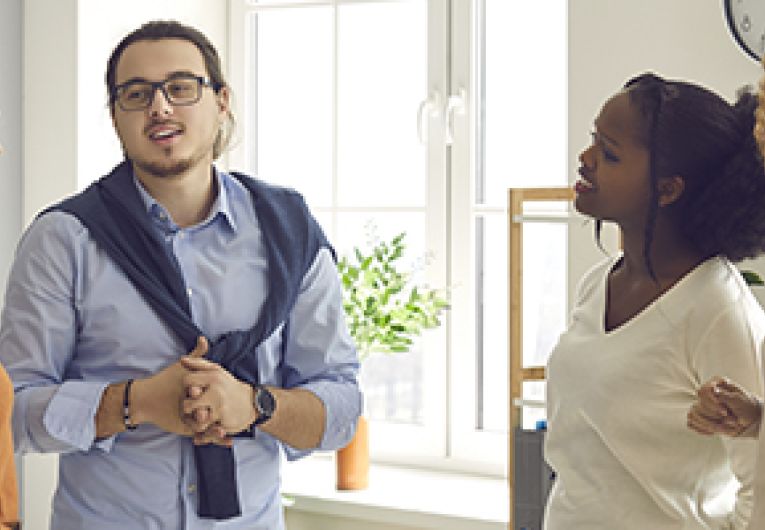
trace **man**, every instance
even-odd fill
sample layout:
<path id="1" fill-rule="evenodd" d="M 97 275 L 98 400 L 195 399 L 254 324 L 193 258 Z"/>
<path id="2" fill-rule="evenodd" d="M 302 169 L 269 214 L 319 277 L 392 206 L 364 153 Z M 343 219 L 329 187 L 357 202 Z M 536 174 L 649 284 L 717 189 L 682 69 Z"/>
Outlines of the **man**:
<path id="1" fill-rule="evenodd" d="M 149 22 L 126 37 L 115 49 L 108 63 L 106 79 L 112 117 L 126 160 L 93 187 L 39 215 L 22 238 L 10 277 L 0 331 L 0 356 L 15 385 L 14 433 L 18 451 L 59 453 L 59 483 L 54 500 L 53 529 L 214 528 L 283 529 L 279 489 L 279 450 L 294 459 L 312 449 L 337 449 L 349 441 L 360 409 L 357 355 L 345 327 L 339 283 L 330 247 L 296 193 L 218 170 L 212 165 L 226 144 L 230 93 L 222 75 L 217 52 L 200 32 L 175 22 Z"/>

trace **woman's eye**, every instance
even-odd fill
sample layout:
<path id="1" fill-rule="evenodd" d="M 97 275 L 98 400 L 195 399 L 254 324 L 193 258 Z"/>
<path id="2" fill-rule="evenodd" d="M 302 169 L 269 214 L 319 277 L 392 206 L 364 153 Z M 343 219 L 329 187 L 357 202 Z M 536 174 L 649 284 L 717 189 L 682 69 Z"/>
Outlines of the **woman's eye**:
<path id="1" fill-rule="evenodd" d="M 613 152 L 608 149 L 602 140 L 601 140 L 596 132 L 591 132 L 591 141 L 593 146 L 595 146 L 603 153 L 604 159 L 610 162 L 618 162 L 619 158 Z"/>

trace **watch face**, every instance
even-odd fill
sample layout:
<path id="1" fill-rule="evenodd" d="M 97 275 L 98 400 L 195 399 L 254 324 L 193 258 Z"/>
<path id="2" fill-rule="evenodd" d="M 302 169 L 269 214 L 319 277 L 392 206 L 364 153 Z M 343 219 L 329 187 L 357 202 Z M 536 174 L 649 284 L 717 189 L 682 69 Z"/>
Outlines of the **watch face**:
<path id="1" fill-rule="evenodd" d="M 256 392 L 256 405 L 260 414 L 265 417 L 269 418 L 273 415 L 275 407 L 275 399 L 269 390 L 259 385 Z"/>
<path id="2" fill-rule="evenodd" d="M 724 5 L 728 26 L 734 38 L 741 48 L 754 60 L 760 61 L 765 53 L 765 0 L 724 0 Z"/>

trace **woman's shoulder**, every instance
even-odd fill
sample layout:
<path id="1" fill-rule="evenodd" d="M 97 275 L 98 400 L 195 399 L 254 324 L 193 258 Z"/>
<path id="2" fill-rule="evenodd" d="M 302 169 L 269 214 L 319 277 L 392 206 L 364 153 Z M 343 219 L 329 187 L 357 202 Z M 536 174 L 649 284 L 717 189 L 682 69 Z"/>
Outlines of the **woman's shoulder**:
<path id="1" fill-rule="evenodd" d="M 725 257 L 714 257 L 701 264 L 693 273 L 684 287 L 683 300 L 687 308 L 688 316 L 702 326 L 710 327 L 716 322 L 724 322 L 747 321 L 751 324 L 756 323 L 757 327 L 765 326 L 765 312 L 757 300 L 737 267 Z"/>
<path id="2" fill-rule="evenodd" d="M 579 280 L 576 291 L 576 304 L 580 304 L 594 294 L 600 286 L 604 285 L 605 278 L 613 267 L 621 258 L 621 253 L 617 253 L 616 255 L 604 257 L 603 259 L 591 267 Z"/>

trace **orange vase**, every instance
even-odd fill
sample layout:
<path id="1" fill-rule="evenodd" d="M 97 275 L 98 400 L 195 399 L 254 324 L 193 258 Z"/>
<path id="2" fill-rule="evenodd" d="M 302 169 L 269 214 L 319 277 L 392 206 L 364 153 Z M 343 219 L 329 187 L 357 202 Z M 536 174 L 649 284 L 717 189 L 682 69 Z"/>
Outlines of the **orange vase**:
<path id="1" fill-rule="evenodd" d="M 369 430 L 367 418 L 359 416 L 355 435 L 347 446 L 337 451 L 336 459 L 337 471 L 337 490 L 355 490 L 364 489 L 368 486 L 369 464 Z"/>

